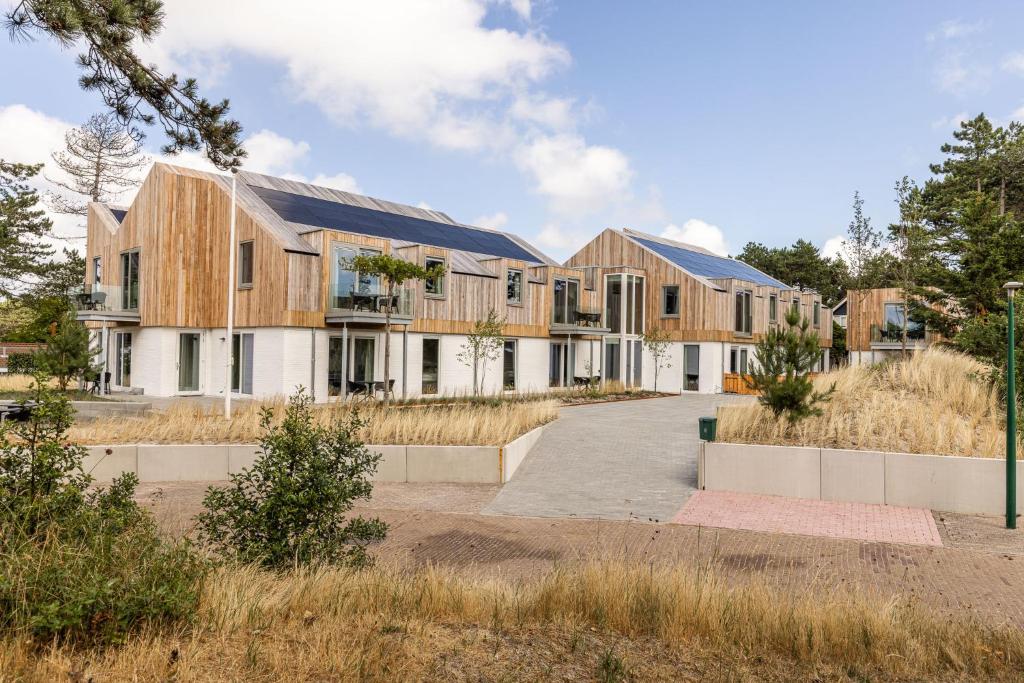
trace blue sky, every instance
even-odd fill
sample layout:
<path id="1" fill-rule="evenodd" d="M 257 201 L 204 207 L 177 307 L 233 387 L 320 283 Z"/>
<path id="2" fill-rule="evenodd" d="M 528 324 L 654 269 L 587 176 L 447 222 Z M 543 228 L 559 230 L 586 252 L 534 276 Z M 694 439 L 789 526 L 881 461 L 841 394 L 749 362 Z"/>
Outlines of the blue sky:
<path id="1" fill-rule="evenodd" d="M 208 97 L 228 97 L 250 140 L 250 168 L 329 184 L 396 201 L 426 204 L 462 220 L 514 231 L 561 259 L 605 227 L 632 227 L 735 253 L 750 239 L 781 246 L 802 237 L 833 250 L 849 219 L 852 192 L 859 189 L 876 224 L 885 225 L 894 215 L 892 185 L 905 173 L 922 181 L 959 119 L 983 111 L 998 122 L 1024 117 L 1024 4 L 1004 2 L 786 2 L 556 2 L 448 0 L 426 3 L 292 3 L 286 16 L 279 1 L 249 0 L 243 16 L 232 3 L 168 0 L 166 30 L 154 44 L 142 47 L 148 58 L 198 77 Z M 66 129 L 101 108 L 97 96 L 78 90 L 73 55 L 44 42 L 14 43 L 0 39 L 0 63 L 11 64 L 0 83 L 0 158 L 44 162 Z M 162 137 L 153 129 L 146 143 L 156 150 Z M 73 234 L 73 225 L 61 218 L 59 229 Z M 182 163 L 202 163 L 191 154 Z"/>

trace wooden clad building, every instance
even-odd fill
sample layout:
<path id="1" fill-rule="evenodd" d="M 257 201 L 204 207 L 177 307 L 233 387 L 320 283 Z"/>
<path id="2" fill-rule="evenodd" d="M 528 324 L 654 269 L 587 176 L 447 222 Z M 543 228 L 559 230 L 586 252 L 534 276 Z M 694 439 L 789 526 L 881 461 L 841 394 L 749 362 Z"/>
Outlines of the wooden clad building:
<path id="1" fill-rule="evenodd" d="M 90 204 L 88 217 L 87 274 L 78 316 L 93 328 L 114 389 L 157 395 L 283 395 L 303 385 L 320 401 L 383 390 L 384 322 L 389 310 L 393 324 L 390 369 L 396 396 L 471 393 L 474 373 L 461 354 L 473 325 L 493 311 L 505 322 L 502 352 L 479 369 L 484 392 L 541 391 L 595 378 L 649 387 L 653 382 L 652 360 L 640 340 L 645 328 L 663 327 L 679 345 L 676 370 L 661 374 L 659 390 L 721 391 L 725 358 L 734 358 L 737 373 L 749 362 L 751 346 L 794 300 L 823 330 L 823 347 L 830 345 L 830 323 L 816 294 L 798 293 L 745 265 L 738 278 L 737 262 L 682 245 L 631 232 L 606 231 L 562 266 L 514 234 L 462 225 L 445 214 L 284 179 L 243 172 L 233 177 L 156 163 L 130 207 Z M 411 283 L 390 299 L 376 278 L 348 270 L 347 263 L 357 254 L 387 253 L 427 266 L 443 265 L 444 278 Z M 688 249 L 720 266 L 715 277 L 693 272 L 657 252 L 658 248 Z M 227 339 L 229 285 L 233 301 L 233 335 Z M 230 243 L 231 206 L 235 205 L 235 241 Z M 699 379 L 687 379 L 697 367 Z"/>
<path id="2" fill-rule="evenodd" d="M 919 350 L 941 340 L 941 335 L 915 319 L 902 288 L 876 288 L 860 290 L 849 290 L 845 299 L 838 304 L 836 310 L 844 314 L 843 325 L 847 331 L 847 345 L 851 364 L 876 363 L 904 349 Z"/>

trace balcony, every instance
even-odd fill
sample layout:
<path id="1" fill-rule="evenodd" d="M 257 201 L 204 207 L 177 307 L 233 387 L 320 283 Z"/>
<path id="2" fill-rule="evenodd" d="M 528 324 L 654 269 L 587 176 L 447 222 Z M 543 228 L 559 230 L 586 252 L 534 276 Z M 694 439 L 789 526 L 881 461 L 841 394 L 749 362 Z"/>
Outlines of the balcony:
<path id="1" fill-rule="evenodd" d="M 351 291 L 343 295 L 332 294 L 324 321 L 329 324 L 353 323 L 380 325 L 385 324 L 389 310 L 392 322 L 403 325 L 411 323 L 414 316 L 415 289 L 409 288 L 402 288 L 391 298 L 378 286 L 362 288 L 359 292 Z"/>
<path id="2" fill-rule="evenodd" d="M 567 312 L 562 315 L 554 315 L 548 332 L 553 335 L 561 335 L 582 334 L 599 335 L 609 333 L 610 329 L 602 325 L 602 313 L 598 311 L 575 310 Z"/>
<path id="3" fill-rule="evenodd" d="M 870 342 L 871 348 L 880 350 L 889 349 L 899 349 L 903 347 L 904 330 L 901 326 L 872 324 L 870 330 Z M 922 324 L 911 324 L 906 330 L 906 347 L 911 348 L 923 348 L 929 343 L 927 331 Z"/>
<path id="4" fill-rule="evenodd" d="M 139 303 L 139 293 L 137 284 L 129 289 L 116 285 L 94 284 L 88 284 L 71 294 L 73 302 L 77 311 L 77 319 L 81 321 L 132 322 L 140 322 Z"/>

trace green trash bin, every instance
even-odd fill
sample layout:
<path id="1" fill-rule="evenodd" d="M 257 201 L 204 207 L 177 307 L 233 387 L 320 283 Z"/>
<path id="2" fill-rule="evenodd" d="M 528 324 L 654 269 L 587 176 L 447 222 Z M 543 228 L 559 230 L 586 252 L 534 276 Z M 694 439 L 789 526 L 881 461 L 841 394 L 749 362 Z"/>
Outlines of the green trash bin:
<path id="1" fill-rule="evenodd" d="M 717 428 L 717 418 L 713 417 L 701 417 L 699 420 L 699 435 L 701 440 L 706 441 L 715 441 Z"/>

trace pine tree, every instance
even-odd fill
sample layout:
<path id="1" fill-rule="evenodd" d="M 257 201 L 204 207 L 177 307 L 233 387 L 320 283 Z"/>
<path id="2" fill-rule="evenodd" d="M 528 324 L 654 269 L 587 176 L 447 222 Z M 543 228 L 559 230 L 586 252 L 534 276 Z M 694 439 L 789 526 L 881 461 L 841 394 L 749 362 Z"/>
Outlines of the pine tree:
<path id="1" fill-rule="evenodd" d="M 65 136 L 65 150 L 53 154 L 54 163 L 68 175 L 68 181 L 50 178 L 51 182 L 75 196 L 50 192 L 48 197 L 51 207 L 61 213 L 85 216 L 89 202 L 111 202 L 126 190 L 137 186 L 142 170 L 149 161 L 142 153 L 142 147 L 117 120 L 114 114 L 96 114 L 80 127 L 69 130 Z"/>
<path id="2" fill-rule="evenodd" d="M 83 324 L 77 321 L 73 312 L 68 312 L 57 325 L 54 333 L 47 340 L 47 346 L 36 354 L 35 362 L 37 367 L 56 378 L 60 390 L 65 392 L 71 379 L 95 369 L 95 358 L 97 351 L 91 348 L 88 331 Z"/>
<path id="3" fill-rule="evenodd" d="M 54 251 L 41 240 L 50 234 L 52 224 L 39 204 L 38 192 L 29 185 L 29 181 L 39 173 L 42 165 L 9 164 L 0 159 L 0 298 L 11 298 L 32 284 L 43 271 Z"/>
<path id="4" fill-rule="evenodd" d="M 180 80 L 176 74 L 163 75 L 156 67 L 143 61 L 136 52 L 135 44 L 153 41 L 162 29 L 164 13 L 162 0 L 105 0 L 101 2 L 85 2 L 81 0 L 20 0 L 5 14 L 11 36 L 30 38 L 38 34 L 49 36 L 64 48 L 82 44 L 86 51 L 78 56 L 78 65 L 84 72 L 80 79 L 81 88 L 98 92 L 105 104 L 137 141 L 144 136 L 138 124 L 149 126 L 158 122 L 168 140 L 161 150 L 167 154 L 202 149 L 213 164 L 224 170 L 240 166 L 245 153 L 240 141 L 241 125 L 227 117 L 230 106 L 227 99 L 214 104 L 199 94 L 197 81 L 192 78 Z"/>

